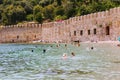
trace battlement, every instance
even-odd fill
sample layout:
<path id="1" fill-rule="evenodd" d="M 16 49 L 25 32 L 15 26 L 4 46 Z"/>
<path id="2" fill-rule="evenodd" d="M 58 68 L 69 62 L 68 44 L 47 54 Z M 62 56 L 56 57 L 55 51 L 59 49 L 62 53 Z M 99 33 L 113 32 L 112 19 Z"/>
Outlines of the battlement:
<path id="1" fill-rule="evenodd" d="M 78 40 L 84 41 L 88 40 L 92 40 L 94 38 L 97 40 L 107 40 L 112 39 L 110 40 L 115 40 L 117 39 L 116 36 L 120 35 L 120 31 L 118 31 L 120 26 L 119 22 L 120 20 L 120 7 L 117 7 L 112 9 L 100 12 L 94 13 L 89 14 L 81 16 L 72 17 L 66 20 L 63 20 L 51 22 L 40 24 L 33 22 L 26 23 L 14 25 L 1 26 L 0 29 L 0 42 L 27 42 L 31 41 L 38 40 L 45 42 L 68 42 Z M 106 36 L 106 34 L 110 34 L 110 36 Z"/>
<path id="2" fill-rule="evenodd" d="M 120 13 L 120 7 L 116 7 L 118 8 L 112 8 L 112 9 L 100 12 L 88 14 L 88 15 L 79 16 L 70 18 L 66 20 L 63 20 L 61 24 L 65 23 L 63 24 L 65 25 L 71 24 L 78 21 L 79 21 L 83 22 L 87 20 L 90 20 L 100 18 L 106 18 L 107 17 L 116 15 Z M 13 28 L 18 27 L 19 28 L 30 27 L 28 28 L 33 27 L 42 27 L 40 26 L 45 27 L 53 26 L 58 23 L 59 25 L 59 22 L 49 22 L 47 23 L 40 24 L 36 23 L 27 23 L 23 24 L 11 25 L 4 26 L 1 28 L 11 28 L 9 27 Z"/>

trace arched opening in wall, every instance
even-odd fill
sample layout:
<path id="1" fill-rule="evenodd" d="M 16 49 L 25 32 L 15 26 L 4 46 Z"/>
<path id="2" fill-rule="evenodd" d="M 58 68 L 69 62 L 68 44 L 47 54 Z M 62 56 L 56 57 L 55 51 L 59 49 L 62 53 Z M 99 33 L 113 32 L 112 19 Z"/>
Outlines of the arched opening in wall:
<path id="1" fill-rule="evenodd" d="M 83 30 L 80 30 L 80 34 L 82 37 L 83 33 Z"/>
<path id="2" fill-rule="evenodd" d="M 110 35 L 110 27 L 108 25 L 106 28 L 106 35 Z"/>
<path id="3" fill-rule="evenodd" d="M 88 35 L 90 35 L 90 30 L 88 30 Z"/>
<path id="4" fill-rule="evenodd" d="M 76 36 L 76 31 L 74 31 L 74 36 Z"/>
<path id="5" fill-rule="evenodd" d="M 19 36 L 17 34 L 17 39 L 19 39 Z"/>
<path id="6" fill-rule="evenodd" d="M 96 29 L 92 30 L 94 31 L 94 34 L 96 34 Z"/>

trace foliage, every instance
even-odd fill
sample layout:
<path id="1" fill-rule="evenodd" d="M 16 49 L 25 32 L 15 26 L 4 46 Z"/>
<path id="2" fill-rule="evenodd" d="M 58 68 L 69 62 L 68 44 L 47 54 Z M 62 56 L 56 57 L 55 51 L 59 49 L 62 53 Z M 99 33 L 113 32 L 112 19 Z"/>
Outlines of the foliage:
<path id="1" fill-rule="evenodd" d="M 27 21 L 33 21 L 31 20 L 37 21 L 41 23 L 45 21 L 51 21 L 56 20 L 67 19 L 71 17 L 84 15 L 100 11 L 110 10 L 108 9 L 120 6 L 120 1 L 118 0 L 0 0 L 0 26 L 1 24 L 5 25 L 16 24 L 20 22 Z"/>
<path id="2" fill-rule="evenodd" d="M 27 21 L 32 21 L 33 19 L 33 14 L 30 14 L 26 16 Z"/>
<path id="3" fill-rule="evenodd" d="M 63 16 L 59 15 L 55 17 L 55 21 L 57 21 L 61 20 L 66 19 L 66 16 Z"/>
<path id="4" fill-rule="evenodd" d="M 63 16 L 65 13 L 64 8 L 62 6 L 58 6 L 60 7 L 55 8 L 54 12 L 56 16 L 59 15 Z"/>
<path id="5" fill-rule="evenodd" d="M 48 19 L 53 20 L 54 18 L 54 7 L 51 5 L 47 6 L 44 8 L 44 19 Z"/>
<path id="6" fill-rule="evenodd" d="M 40 23 L 42 23 L 42 18 L 43 18 L 41 13 L 39 11 L 35 16 L 35 20 Z"/>

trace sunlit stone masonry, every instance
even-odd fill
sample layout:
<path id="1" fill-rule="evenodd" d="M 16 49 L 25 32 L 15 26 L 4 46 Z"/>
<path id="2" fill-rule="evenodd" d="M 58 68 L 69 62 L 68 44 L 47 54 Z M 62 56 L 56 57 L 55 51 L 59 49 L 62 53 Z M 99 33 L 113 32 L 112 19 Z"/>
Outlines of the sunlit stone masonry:
<path id="1" fill-rule="evenodd" d="M 73 17 L 68 19 L 68 20 L 59 21 L 46 23 L 41 24 L 35 23 L 30 22 L 28 23 L 18 25 L 14 25 L 0 26 L 0 43 L 13 42 L 34 42 L 32 41 L 46 42 L 51 43 L 58 42 L 56 43 L 61 42 L 66 43 L 80 41 L 84 42 L 85 41 L 106 41 L 110 40 L 115 41 L 117 40 L 118 36 L 120 36 L 120 7 L 118 7 L 106 11 L 95 13 L 90 14 L 82 16 Z"/>

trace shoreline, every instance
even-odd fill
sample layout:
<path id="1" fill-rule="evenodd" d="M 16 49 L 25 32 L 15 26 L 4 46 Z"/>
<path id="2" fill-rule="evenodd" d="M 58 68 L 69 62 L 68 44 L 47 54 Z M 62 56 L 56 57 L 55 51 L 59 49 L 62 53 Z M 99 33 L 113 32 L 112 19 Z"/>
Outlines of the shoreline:
<path id="1" fill-rule="evenodd" d="M 46 42 L 47 43 L 43 42 L 35 41 L 37 42 L 20 42 L 22 43 L 18 42 L 19 43 L 15 42 L 17 43 L 11 43 L 5 42 L 7 43 L 3 42 L 5 43 L 0 43 L 1 44 L 72 44 L 70 43 L 61 43 L 63 42 L 59 43 L 54 43 L 50 42 L 52 43 Z M 96 42 L 87 41 L 83 42 L 79 42 L 82 43 L 109 43 L 120 44 L 120 41 L 98 41 Z"/>
<path id="2" fill-rule="evenodd" d="M 120 41 L 99 41 L 95 42 L 87 41 L 85 42 L 79 42 L 82 43 L 112 43 L 119 44 L 120 42 Z"/>

